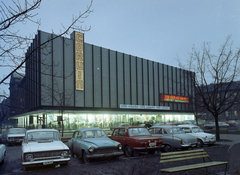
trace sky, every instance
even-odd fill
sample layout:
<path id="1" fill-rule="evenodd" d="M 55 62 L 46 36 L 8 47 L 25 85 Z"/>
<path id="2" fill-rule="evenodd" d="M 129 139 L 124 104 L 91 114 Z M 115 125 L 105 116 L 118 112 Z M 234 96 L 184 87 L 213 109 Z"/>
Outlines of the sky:
<path id="1" fill-rule="evenodd" d="M 90 31 L 84 33 L 84 38 L 85 42 L 113 50 L 136 56 L 176 67 L 178 67 L 178 59 L 184 64 L 188 59 L 193 47 L 200 49 L 204 42 L 209 42 L 212 50 L 213 54 L 217 52 L 221 45 L 226 41 L 226 37 L 230 35 L 233 42 L 233 48 L 240 48 L 240 0 L 145 0 L 93 0 L 92 8 L 93 12 L 79 24 L 84 28 L 92 27 Z M 90 0 L 44 0 L 37 11 L 36 19 L 41 19 L 41 25 L 38 26 L 30 22 L 23 25 L 16 25 L 15 28 L 22 35 L 34 35 L 38 29 L 46 32 L 58 34 L 63 30 L 63 26 L 67 27 L 72 22 L 72 18 L 80 13 L 84 12 L 90 3 Z M 0 71 L 0 79 L 11 71 L 9 70 Z M 5 0 L 10 5 L 11 1 Z"/>

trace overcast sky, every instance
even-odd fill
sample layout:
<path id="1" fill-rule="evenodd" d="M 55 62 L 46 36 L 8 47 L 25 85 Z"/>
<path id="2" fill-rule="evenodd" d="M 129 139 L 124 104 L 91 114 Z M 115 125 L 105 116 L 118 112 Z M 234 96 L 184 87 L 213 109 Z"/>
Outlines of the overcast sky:
<path id="1" fill-rule="evenodd" d="M 223 43 L 228 35 L 232 36 L 234 48 L 239 48 L 240 44 L 240 0 L 94 0 L 92 7 L 93 11 L 81 26 L 86 27 L 91 27 L 91 30 L 85 33 L 85 42 L 106 48 L 158 62 L 178 67 L 177 56 L 183 63 L 188 58 L 193 46 L 200 49 L 203 42 L 210 42 L 213 53 L 217 51 Z M 38 29 L 51 33 L 53 30 L 57 35 L 63 29 L 62 25 L 66 27 L 71 23 L 72 17 L 84 11 L 91 0 L 44 0 L 39 8 L 37 19 L 41 19 L 41 25 Z M 16 29 L 19 29 L 21 34 L 26 35 L 36 33 L 38 27 L 32 23 L 26 23 L 28 24 L 16 26 Z M 1 71 L 0 78 L 8 73 Z"/>

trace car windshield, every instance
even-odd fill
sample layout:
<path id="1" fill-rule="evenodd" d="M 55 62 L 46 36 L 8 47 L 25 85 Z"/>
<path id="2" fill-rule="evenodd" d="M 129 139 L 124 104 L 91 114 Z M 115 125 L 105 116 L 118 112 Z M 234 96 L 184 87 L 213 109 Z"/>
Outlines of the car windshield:
<path id="1" fill-rule="evenodd" d="M 129 133 L 129 136 L 133 136 L 144 135 L 151 135 L 149 131 L 145 128 L 130 128 L 128 129 Z"/>
<path id="2" fill-rule="evenodd" d="M 100 130 L 87 130 L 89 131 L 84 131 L 83 134 L 83 138 L 98 138 L 107 137 L 106 133 L 104 132 L 106 131 Z"/>
<path id="3" fill-rule="evenodd" d="M 12 129 L 9 129 L 9 132 L 7 133 L 12 134 L 25 134 L 26 130 L 25 128 L 16 128 Z"/>
<path id="4" fill-rule="evenodd" d="M 35 132 L 31 132 L 27 133 L 27 140 L 28 142 L 31 141 L 48 140 L 60 140 L 59 133 L 55 131 L 39 131 Z"/>
<path id="5" fill-rule="evenodd" d="M 171 134 L 175 134 L 186 133 L 179 127 L 174 127 L 170 129 L 168 129 L 168 132 Z"/>
<path id="6" fill-rule="evenodd" d="M 192 131 L 195 133 L 203 132 L 203 130 L 201 128 L 197 127 L 192 127 Z"/>

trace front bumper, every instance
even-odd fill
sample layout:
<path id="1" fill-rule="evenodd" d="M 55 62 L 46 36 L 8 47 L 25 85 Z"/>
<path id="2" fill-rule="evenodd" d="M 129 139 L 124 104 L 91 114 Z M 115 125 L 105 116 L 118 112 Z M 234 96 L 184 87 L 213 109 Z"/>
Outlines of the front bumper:
<path id="1" fill-rule="evenodd" d="M 152 147 L 134 147 L 134 150 L 141 151 L 155 150 L 157 150 L 161 148 L 161 146 L 156 146 Z"/>
<path id="2" fill-rule="evenodd" d="M 119 150 L 119 152 L 105 153 L 101 154 L 97 154 L 87 155 L 88 158 L 98 158 L 111 157 L 115 157 L 120 156 L 124 154 L 121 150 L 121 153 Z"/>
<path id="3" fill-rule="evenodd" d="M 71 158 L 64 158 L 60 159 L 52 159 L 42 160 L 34 161 L 26 162 L 22 162 L 22 165 L 26 167 L 41 166 L 46 165 L 57 164 L 61 164 L 66 163 L 71 160 L 69 159 Z"/>
<path id="4" fill-rule="evenodd" d="M 210 140 L 206 141 L 203 141 L 203 143 L 207 145 L 208 144 L 212 144 L 216 143 L 216 140 Z"/>

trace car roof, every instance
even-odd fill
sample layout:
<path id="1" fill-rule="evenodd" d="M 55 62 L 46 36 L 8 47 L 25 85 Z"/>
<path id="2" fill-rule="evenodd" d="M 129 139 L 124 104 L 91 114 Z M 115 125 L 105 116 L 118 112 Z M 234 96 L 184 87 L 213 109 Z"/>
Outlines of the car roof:
<path id="1" fill-rule="evenodd" d="M 48 131 L 54 131 L 58 132 L 58 130 L 54 129 L 29 129 L 31 130 L 27 130 L 27 132 L 35 132 Z"/>
<path id="2" fill-rule="evenodd" d="M 155 125 L 150 128 L 162 128 L 166 129 L 179 127 L 180 126 L 172 125 Z"/>
<path id="3" fill-rule="evenodd" d="M 81 131 L 81 132 L 85 131 L 94 130 L 104 130 L 100 128 L 80 128 L 75 131 Z"/>
<path id="4" fill-rule="evenodd" d="M 189 128 L 194 127 L 200 127 L 196 125 L 177 125 L 180 127 L 191 127 Z"/>
<path id="5" fill-rule="evenodd" d="M 119 129 L 119 128 L 123 129 L 124 127 L 124 129 L 135 128 L 146 128 L 142 126 L 119 126 L 121 127 L 117 127 L 114 129 Z"/>

